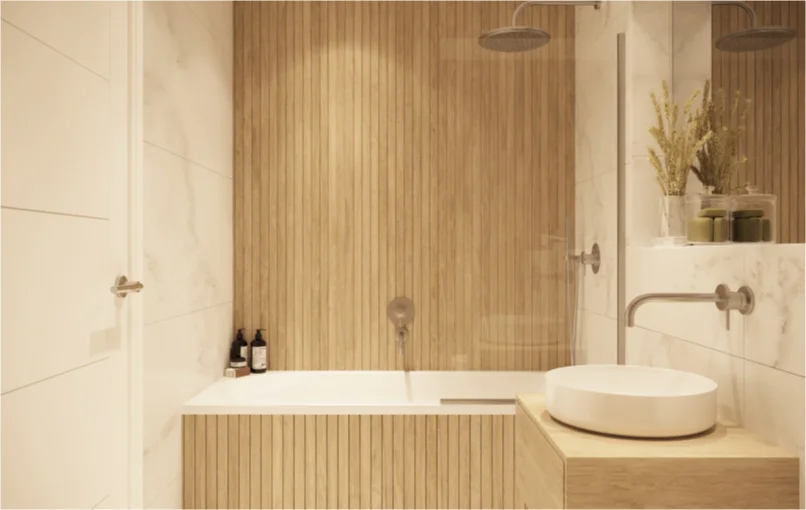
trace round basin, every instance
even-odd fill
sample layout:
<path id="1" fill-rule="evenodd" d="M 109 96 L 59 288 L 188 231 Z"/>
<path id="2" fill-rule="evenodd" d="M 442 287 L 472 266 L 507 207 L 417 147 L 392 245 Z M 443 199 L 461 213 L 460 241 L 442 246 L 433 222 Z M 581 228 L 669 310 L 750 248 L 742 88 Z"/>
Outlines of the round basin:
<path id="1" fill-rule="evenodd" d="M 622 365 L 585 365 L 557 368 L 546 373 L 546 409 L 553 418 L 563 423 L 593 432 L 632 437 L 655 438 L 677 437 L 696 434 L 711 428 L 716 423 L 717 401 L 717 383 L 710 379 L 699 375 L 681 371 L 653 367 Z"/>

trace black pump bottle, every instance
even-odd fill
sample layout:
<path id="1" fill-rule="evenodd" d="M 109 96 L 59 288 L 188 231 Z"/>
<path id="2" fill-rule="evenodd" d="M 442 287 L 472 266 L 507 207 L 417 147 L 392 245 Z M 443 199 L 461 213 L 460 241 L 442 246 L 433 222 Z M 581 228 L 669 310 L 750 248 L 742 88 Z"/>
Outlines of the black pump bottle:
<path id="1" fill-rule="evenodd" d="M 250 348 L 251 354 L 251 373 L 264 373 L 267 369 L 267 357 L 268 359 L 267 344 L 262 336 L 261 329 L 257 329 L 255 338 L 252 340 Z"/>

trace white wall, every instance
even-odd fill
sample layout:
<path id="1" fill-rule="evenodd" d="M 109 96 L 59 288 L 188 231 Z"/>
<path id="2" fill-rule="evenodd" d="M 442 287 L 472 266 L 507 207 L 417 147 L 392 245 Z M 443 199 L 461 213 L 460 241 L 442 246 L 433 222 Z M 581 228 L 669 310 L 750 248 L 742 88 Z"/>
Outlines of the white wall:
<path id="1" fill-rule="evenodd" d="M 617 287 L 615 234 L 617 198 L 615 164 L 616 86 L 615 34 L 623 30 L 628 34 L 627 95 L 626 235 L 627 239 L 626 278 L 627 301 L 644 292 L 710 292 L 721 282 L 734 289 L 747 284 L 756 292 L 756 310 L 747 317 L 732 312 L 730 330 L 725 327 L 725 314 L 706 304 L 648 304 L 636 313 L 637 328 L 627 328 L 626 363 L 676 368 L 706 375 L 719 382 L 719 418 L 741 424 L 768 441 L 804 454 L 804 245 L 651 248 L 652 240 L 659 233 L 658 200 L 660 193 L 645 151 L 651 141 L 646 130 L 655 119 L 648 92 L 659 89 L 662 78 L 670 81 L 675 99 L 682 101 L 710 75 L 710 6 L 700 2 L 636 2 L 631 4 L 607 5 L 600 12 L 578 7 L 576 43 L 577 53 L 577 251 L 599 242 L 603 252 L 603 266 L 598 276 L 587 270 L 582 283 L 579 363 L 610 363 L 616 361 L 617 315 L 616 305 Z"/>
<path id="2" fill-rule="evenodd" d="M 144 502 L 148 507 L 181 508 L 181 418 L 178 410 L 185 401 L 222 375 L 232 334 L 233 267 L 232 168 L 233 107 L 232 100 L 233 35 L 231 2 L 147 2 L 144 6 L 144 113 L 145 207 L 144 230 L 146 277 L 144 342 L 145 346 Z"/>

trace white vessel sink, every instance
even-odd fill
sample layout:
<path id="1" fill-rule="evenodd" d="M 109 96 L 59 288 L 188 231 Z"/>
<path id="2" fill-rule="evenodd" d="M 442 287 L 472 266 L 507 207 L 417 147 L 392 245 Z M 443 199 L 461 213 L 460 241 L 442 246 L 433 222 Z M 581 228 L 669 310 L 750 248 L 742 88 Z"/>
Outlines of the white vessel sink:
<path id="1" fill-rule="evenodd" d="M 641 366 L 619 365 L 585 365 L 559 368 L 546 373 L 546 409 L 553 418 L 566 424 L 590 431 L 629 437 L 662 438 L 685 436 L 700 433 L 712 427 L 716 423 L 717 401 L 717 383 L 700 375 L 675 370 Z"/>

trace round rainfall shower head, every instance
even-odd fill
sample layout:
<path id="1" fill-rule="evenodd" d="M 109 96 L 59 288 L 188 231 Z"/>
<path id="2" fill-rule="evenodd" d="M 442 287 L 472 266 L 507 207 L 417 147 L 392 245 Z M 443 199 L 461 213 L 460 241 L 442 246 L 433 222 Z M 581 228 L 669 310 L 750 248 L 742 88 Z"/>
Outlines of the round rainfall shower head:
<path id="1" fill-rule="evenodd" d="M 524 26 L 511 26 L 493 30 L 479 36 L 479 45 L 488 50 L 498 52 L 522 52 L 532 50 L 546 45 L 550 40 L 550 34 L 542 30 L 536 28 Z"/>
<path id="2" fill-rule="evenodd" d="M 776 26 L 768 27 L 756 27 L 742 30 L 723 36 L 716 41 L 715 45 L 719 50 L 731 52 L 751 52 L 769 49 L 786 43 L 795 38 L 796 34 L 796 30 L 788 27 Z"/>

